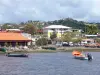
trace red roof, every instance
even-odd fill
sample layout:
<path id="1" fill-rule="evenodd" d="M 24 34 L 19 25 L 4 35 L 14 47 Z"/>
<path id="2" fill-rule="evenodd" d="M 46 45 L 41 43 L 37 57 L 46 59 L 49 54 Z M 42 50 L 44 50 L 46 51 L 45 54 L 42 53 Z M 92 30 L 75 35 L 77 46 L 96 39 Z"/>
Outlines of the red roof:
<path id="1" fill-rule="evenodd" d="M 5 32 L 0 32 L 0 41 L 31 41 L 31 40 L 21 35 L 21 33 L 17 33 Z"/>

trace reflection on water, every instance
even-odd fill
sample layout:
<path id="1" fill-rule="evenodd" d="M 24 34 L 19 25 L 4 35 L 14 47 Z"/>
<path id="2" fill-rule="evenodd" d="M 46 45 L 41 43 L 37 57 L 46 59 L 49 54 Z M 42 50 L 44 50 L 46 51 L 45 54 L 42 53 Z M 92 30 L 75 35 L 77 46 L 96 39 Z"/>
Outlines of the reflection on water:
<path id="1" fill-rule="evenodd" d="M 29 54 L 29 58 L 21 58 L 15 57 L 17 58 L 13 57 L 7 57 L 3 55 L 0 55 L 0 75 L 100 75 L 100 57 L 99 53 L 93 52 L 94 53 L 90 53 L 94 56 L 94 60 L 91 62 L 90 62 L 86 60 L 77 60 L 72 58 L 74 57 L 72 57 L 70 52 L 66 53 L 41 53 Z"/>

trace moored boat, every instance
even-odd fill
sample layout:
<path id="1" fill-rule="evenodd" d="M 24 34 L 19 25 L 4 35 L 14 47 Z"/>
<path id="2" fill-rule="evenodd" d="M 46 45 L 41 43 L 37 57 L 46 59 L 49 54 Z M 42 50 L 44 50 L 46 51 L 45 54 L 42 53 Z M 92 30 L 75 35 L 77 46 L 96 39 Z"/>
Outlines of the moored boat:
<path id="1" fill-rule="evenodd" d="M 26 54 L 8 54 L 5 56 L 12 57 L 28 57 L 28 55 Z"/>

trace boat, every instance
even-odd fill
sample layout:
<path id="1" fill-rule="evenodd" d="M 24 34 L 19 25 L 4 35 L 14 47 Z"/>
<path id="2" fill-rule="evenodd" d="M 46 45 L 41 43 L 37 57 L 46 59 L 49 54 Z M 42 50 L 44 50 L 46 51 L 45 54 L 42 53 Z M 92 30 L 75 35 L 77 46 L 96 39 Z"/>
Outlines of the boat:
<path id="1" fill-rule="evenodd" d="M 6 54 L 6 56 L 11 57 L 28 57 L 28 55 L 26 54 L 8 54 L 10 53 Z"/>
<path id="2" fill-rule="evenodd" d="M 86 60 L 88 60 L 88 58 L 83 52 L 77 51 L 76 50 L 72 52 L 72 56 L 73 55 L 75 59 Z"/>
<path id="3" fill-rule="evenodd" d="M 82 56 L 76 56 L 73 58 L 83 60 L 88 60 L 88 57 L 84 56 L 86 57 Z"/>

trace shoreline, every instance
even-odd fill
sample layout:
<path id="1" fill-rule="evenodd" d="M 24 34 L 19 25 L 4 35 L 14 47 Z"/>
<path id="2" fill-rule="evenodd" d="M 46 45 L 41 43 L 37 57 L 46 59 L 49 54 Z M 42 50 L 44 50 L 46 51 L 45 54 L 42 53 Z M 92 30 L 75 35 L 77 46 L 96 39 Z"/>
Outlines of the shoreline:
<path id="1" fill-rule="evenodd" d="M 71 52 L 75 50 L 87 52 L 100 52 L 100 48 L 91 48 L 77 47 L 60 47 L 55 50 L 43 49 L 37 49 L 23 50 L 14 50 L 16 51 L 12 50 L 8 50 L 6 53 L 50 53 L 63 52 Z M 0 52 L 0 54 L 5 54 L 4 52 Z"/>
<path id="2" fill-rule="evenodd" d="M 100 52 L 100 48 L 91 48 L 79 47 L 61 47 L 63 48 L 58 48 L 58 51 L 63 52 L 71 52 L 75 50 L 87 52 Z"/>
<path id="3" fill-rule="evenodd" d="M 29 53 L 49 53 L 62 52 L 71 52 L 75 50 L 87 52 L 100 52 L 100 48 L 80 48 L 78 47 L 74 48 L 70 47 L 72 48 L 58 48 L 55 50 L 43 49 L 30 50 L 24 50 L 26 51 L 23 50 L 10 52 L 13 53 L 19 52 L 20 54 L 20 52 Z"/>

